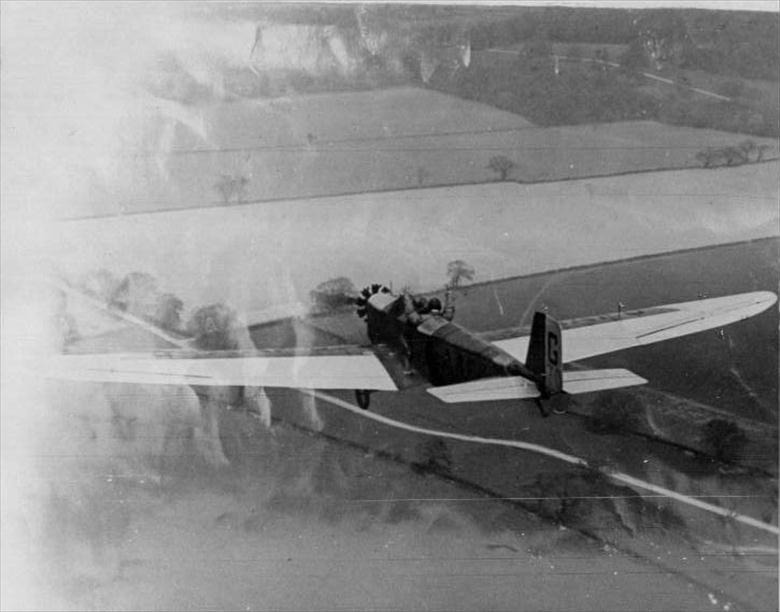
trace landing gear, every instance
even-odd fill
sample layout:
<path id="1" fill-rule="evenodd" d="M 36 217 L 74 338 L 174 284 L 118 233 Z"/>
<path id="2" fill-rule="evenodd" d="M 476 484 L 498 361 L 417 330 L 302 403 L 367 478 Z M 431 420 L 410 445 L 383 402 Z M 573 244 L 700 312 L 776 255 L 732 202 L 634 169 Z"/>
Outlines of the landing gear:
<path id="1" fill-rule="evenodd" d="M 542 417 L 545 418 L 549 417 L 550 412 L 542 399 L 537 398 L 534 400 L 539 410 Z"/>
<path id="2" fill-rule="evenodd" d="M 568 399 L 565 395 L 559 394 L 551 397 L 541 398 L 536 398 L 535 402 L 543 418 L 548 418 L 551 414 L 560 415 L 567 414 Z"/>
<path id="3" fill-rule="evenodd" d="M 370 396 L 373 391 L 367 390 L 355 390 L 355 396 L 357 404 L 360 408 L 364 410 L 368 410 L 370 403 Z"/>

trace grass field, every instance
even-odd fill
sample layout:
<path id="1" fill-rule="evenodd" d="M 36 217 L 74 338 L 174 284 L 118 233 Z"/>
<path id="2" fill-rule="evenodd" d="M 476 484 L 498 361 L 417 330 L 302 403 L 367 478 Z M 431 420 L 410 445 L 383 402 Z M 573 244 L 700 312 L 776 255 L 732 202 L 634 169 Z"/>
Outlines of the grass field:
<path id="1" fill-rule="evenodd" d="M 648 68 L 648 72 L 694 87 L 732 97 L 736 97 L 741 103 L 761 109 L 768 107 L 780 109 L 780 89 L 776 81 L 744 78 L 710 73 L 702 70 L 684 69 L 671 67 L 658 72 Z M 551 47 L 554 54 L 571 58 L 579 58 L 596 59 L 599 52 L 605 51 L 608 56 L 599 58 L 620 64 L 621 55 L 628 49 L 628 45 L 605 45 L 581 43 L 561 43 L 553 42 Z M 506 47 L 511 50 L 523 51 L 523 44 Z"/>
<path id="2" fill-rule="evenodd" d="M 554 53 L 561 56 L 576 57 L 593 59 L 597 58 L 601 55 L 600 59 L 608 61 L 618 62 L 621 55 L 628 49 L 628 45 L 620 44 L 577 43 L 577 42 L 570 43 L 552 42 L 551 46 Z M 517 50 L 522 50 L 524 45 L 521 44 L 508 47 Z M 606 57 L 602 56 L 600 52 L 606 52 Z"/>
<path id="3" fill-rule="evenodd" d="M 560 71 L 554 71 L 553 48 L 548 45 L 531 56 L 510 46 L 476 52 L 469 67 L 451 77 L 431 80 L 431 87 L 465 98 L 478 101 L 518 113 L 541 125 L 568 125 L 643 119 L 652 119 L 671 125 L 714 129 L 737 133 L 776 137 L 778 133 L 776 94 L 767 92 L 774 86 L 765 82 L 715 76 L 699 71 L 665 69 L 657 77 L 649 67 L 627 71 L 615 65 L 609 66 L 588 61 L 564 61 L 559 64 Z M 696 87 L 714 92 L 695 91 Z M 610 57 L 612 63 L 620 58 Z M 720 94 L 734 100 L 723 99 Z"/>
<path id="4" fill-rule="evenodd" d="M 122 159 L 122 177 L 110 195 L 100 189 L 73 208 L 72 216 L 112 214 L 164 209 L 222 205 L 227 201 L 216 187 L 225 176 L 246 181 L 228 197 L 229 203 L 431 186 L 491 182 L 499 176 L 486 167 L 492 156 L 505 155 L 516 164 L 508 178 L 524 182 L 555 180 L 665 168 L 701 166 L 694 156 L 704 148 L 735 144 L 744 139 L 738 135 L 690 128 L 674 128 L 646 121 L 544 128 L 535 127 L 523 118 L 489 106 L 422 89 L 404 88 L 380 91 L 322 94 L 270 101 L 243 101 L 203 110 L 204 139 L 179 124 L 170 143 L 158 140 L 160 125 L 151 125 L 146 153 Z M 767 157 L 777 155 L 777 143 L 755 139 L 772 147 Z"/>
<path id="5" fill-rule="evenodd" d="M 683 575 L 706 587 L 722 601 L 760 610 L 769 603 L 776 589 L 774 538 L 724 526 L 721 520 L 659 499 L 639 501 L 631 490 L 618 490 L 543 458 L 502 448 L 446 440 L 436 451 L 446 459 L 440 470 L 447 476 L 479 484 L 545 516 L 556 515 L 572 530 L 586 530 L 592 537 L 629 550 L 673 575 Z M 396 394 L 377 393 L 372 410 L 388 417 L 425 428 L 546 444 L 672 488 L 678 492 L 698 496 L 774 523 L 777 515 L 776 496 L 772 477 L 738 469 L 729 475 L 709 459 L 623 431 L 594 435 L 585 420 L 572 416 L 541 419 L 532 403 L 492 402 L 445 407 L 420 389 Z M 710 248 L 477 285 L 457 293 L 457 322 L 467 326 L 486 329 L 506 324 L 506 319 L 526 322 L 529 309 L 544 305 L 561 317 L 611 310 L 624 295 L 636 307 L 690 298 L 703 288 L 718 294 L 776 288 L 778 239 Z M 598 367 L 627 367 L 650 379 L 649 386 L 683 397 L 678 409 L 686 410 L 685 397 L 707 401 L 735 414 L 764 420 L 769 431 L 775 427 L 777 416 L 777 310 L 727 328 L 725 340 L 709 332 L 592 361 Z M 431 445 L 426 437 L 371 424 L 325 403 L 319 403 L 327 435 L 385 456 L 402 457 L 414 465 Z M 270 395 L 279 414 L 293 422 L 301 422 L 295 394 L 276 390 Z M 569 499 L 559 507 L 555 501 L 555 491 Z M 730 556 L 722 553 L 729 547 L 746 553 Z M 631 406 L 641 412 L 644 395 L 637 391 L 639 403 Z M 684 425 L 691 434 L 697 426 Z M 773 456 L 764 457 L 771 467 Z"/>
<path id="6" fill-rule="evenodd" d="M 489 330 L 528 322 L 530 311 L 544 306 L 562 319 L 614 311 L 618 302 L 623 302 L 627 308 L 640 308 L 657 304 L 696 299 L 699 294 L 713 296 L 760 290 L 777 291 L 779 239 L 713 247 L 543 274 L 481 285 L 468 289 L 458 310 L 459 321 L 474 329 Z M 651 381 L 651 386 L 750 418 L 777 424 L 777 309 L 773 308 L 748 322 L 727 328 L 728 339 L 721 339 L 715 333 L 680 339 L 616 355 L 591 360 L 595 367 L 625 367 L 636 370 Z"/>
<path id="7" fill-rule="evenodd" d="M 775 162 L 728 169 L 675 171 L 522 186 L 511 182 L 298 200 L 67 222 L 60 225 L 50 256 L 64 273 L 77 274 L 104 267 L 120 278 L 131 271 L 147 271 L 157 278 L 161 287 L 180 296 L 188 307 L 224 299 L 243 312 L 309 298 L 308 294 L 317 284 L 335 276 L 349 276 L 357 286 L 378 281 L 427 289 L 443 285 L 448 261 L 464 259 L 476 268 L 478 281 L 656 253 L 777 235 L 777 166 Z"/>

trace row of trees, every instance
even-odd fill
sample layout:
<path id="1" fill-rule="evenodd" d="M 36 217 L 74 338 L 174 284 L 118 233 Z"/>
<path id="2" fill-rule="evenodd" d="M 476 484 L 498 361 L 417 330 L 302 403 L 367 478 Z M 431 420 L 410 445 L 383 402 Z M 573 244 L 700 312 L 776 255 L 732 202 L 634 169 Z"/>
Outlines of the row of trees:
<path id="1" fill-rule="evenodd" d="M 352 306 L 359 295 L 357 288 L 349 278 L 341 276 L 320 283 L 310 294 L 310 299 L 314 310 L 318 312 L 330 312 Z M 474 279 L 476 272 L 474 267 L 462 259 L 456 259 L 448 263 L 446 272 L 448 280 L 447 288 L 458 288 L 466 281 L 470 282 Z"/>
<path id="2" fill-rule="evenodd" d="M 569 62 L 556 74 L 551 57 L 531 59 L 522 54 L 514 57 L 500 56 L 496 62 L 474 61 L 469 69 L 460 71 L 451 79 L 431 82 L 433 87 L 448 94 L 490 105 L 519 114 L 542 126 L 639 120 L 656 120 L 663 123 L 773 137 L 780 135 L 780 121 L 775 102 L 752 99 L 748 105 L 743 94 L 736 100 L 728 101 L 703 98 L 684 87 L 672 88 L 665 85 L 659 95 L 645 87 L 647 82 L 636 62 L 620 68 L 610 68 L 606 64 Z M 544 62 L 544 69 L 534 70 L 534 62 Z M 630 48 L 619 61 L 624 61 L 632 53 Z M 490 168 L 501 174 L 500 168 Z"/>
<path id="3" fill-rule="evenodd" d="M 542 37 L 557 42 L 573 42 L 611 44 L 627 44 L 636 32 L 633 23 L 635 16 L 629 11 L 555 7 L 537 8 L 524 8 L 518 7 L 514 9 L 516 15 L 507 19 L 505 10 L 500 18 L 491 19 L 490 11 L 484 11 L 484 21 L 473 26 L 471 32 L 472 47 L 477 50 L 500 46 L 506 46 Z"/>
<path id="4" fill-rule="evenodd" d="M 134 271 L 118 279 L 104 268 L 86 275 L 80 282 L 81 288 L 88 294 L 111 307 L 149 321 L 166 330 L 176 332 L 181 332 L 181 315 L 184 306 L 183 301 L 173 294 L 160 291 L 156 279 L 149 273 Z"/>
<path id="5" fill-rule="evenodd" d="M 121 278 L 116 277 L 106 270 L 102 269 L 88 274 L 81 279 L 80 286 L 85 293 L 104 303 L 110 308 L 129 314 L 149 322 L 170 333 L 194 338 L 196 346 L 204 350 L 231 350 L 239 348 L 235 332 L 238 322 L 236 311 L 221 303 L 198 307 L 193 310 L 185 323 L 182 317 L 184 310 L 184 302 L 173 293 L 161 291 L 155 278 L 149 273 L 134 271 Z"/>
<path id="6" fill-rule="evenodd" d="M 619 44 L 631 46 L 627 60 L 639 67 L 661 67 L 665 65 L 749 78 L 779 80 L 778 63 L 780 59 L 780 21 L 774 16 L 746 12 L 704 11 L 691 11 L 676 9 L 664 9 L 636 11 L 627 9 L 574 9 L 562 7 L 518 8 L 513 17 L 507 18 L 505 10 L 500 19 L 491 19 L 489 11 L 484 11 L 485 19 L 471 27 L 471 47 L 476 50 L 543 41 L 600 44 Z"/>
<path id="7" fill-rule="evenodd" d="M 731 166 L 754 162 L 761 162 L 766 152 L 770 149 L 769 145 L 763 144 L 759 145 L 751 140 L 745 140 L 737 145 L 721 147 L 709 147 L 697 153 L 696 158 L 702 163 L 703 167 L 708 168 L 720 166 Z"/>
<path id="8" fill-rule="evenodd" d="M 183 320 L 184 302 L 173 293 L 161 291 L 155 278 L 149 273 L 134 271 L 119 279 L 106 270 L 102 269 L 83 276 L 79 284 L 81 289 L 87 294 L 111 308 L 147 321 L 171 334 L 194 338 L 195 346 L 203 350 L 234 350 L 240 348 L 237 334 L 239 322 L 236 311 L 221 302 L 194 308 L 185 322 Z M 340 276 L 321 283 L 310 294 L 313 307 L 318 311 L 330 311 L 353 305 L 358 292 L 350 278 Z M 475 273 L 474 267 L 461 259 L 450 261 L 447 267 L 448 287 L 457 288 L 464 282 L 473 280 Z M 68 317 L 66 304 L 64 302 L 59 317 Z M 68 330 L 75 330 L 75 322 L 68 320 Z M 72 342 L 76 336 L 66 339 Z"/>

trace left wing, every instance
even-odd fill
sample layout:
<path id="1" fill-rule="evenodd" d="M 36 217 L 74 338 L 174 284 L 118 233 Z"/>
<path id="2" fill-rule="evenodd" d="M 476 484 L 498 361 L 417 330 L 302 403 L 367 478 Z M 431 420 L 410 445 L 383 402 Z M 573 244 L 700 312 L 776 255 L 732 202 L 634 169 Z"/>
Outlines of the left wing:
<path id="1" fill-rule="evenodd" d="M 229 351 L 199 352 L 184 350 L 174 350 L 143 354 L 74 354 L 58 355 L 52 358 L 47 369 L 47 377 L 70 380 L 105 382 L 216 386 L 252 386 L 298 388 L 396 390 L 397 387 L 380 361 L 372 351 L 360 347 L 340 346 L 305 350 Z"/>
<path id="2" fill-rule="evenodd" d="M 776 303 L 777 297 L 773 292 L 759 291 L 709 299 L 705 299 L 613 314 L 561 322 L 563 362 L 567 363 L 603 354 L 645 345 L 724 326 L 759 314 Z M 520 330 L 515 330 L 514 337 L 506 337 L 513 332 L 494 332 L 480 335 L 520 361 L 525 361 L 529 339 L 526 331 L 524 336 L 519 336 Z"/>

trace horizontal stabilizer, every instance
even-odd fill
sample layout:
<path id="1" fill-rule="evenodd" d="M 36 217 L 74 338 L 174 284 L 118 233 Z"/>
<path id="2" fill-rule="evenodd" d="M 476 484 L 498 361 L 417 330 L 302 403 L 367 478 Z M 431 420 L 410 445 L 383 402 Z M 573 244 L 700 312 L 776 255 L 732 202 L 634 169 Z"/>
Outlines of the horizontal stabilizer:
<path id="1" fill-rule="evenodd" d="M 477 380 L 475 381 L 444 386 L 427 388 L 428 392 L 444 402 L 449 403 L 490 401 L 519 399 L 531 399 L 539 397 L 540 393 L 535 383 L 520 376 L 514 377 L 501 377 Z"/>
<path id="2" fill-rule="evenodd" d="M 563 391 L 570 394 L 579 394 L 631 386 L 646 384 L 647 380 L 624 369 L 601 369 L 597 370 L 568 371 L 563 373 Z"/>
<path id="3" fill-rule="evenodd" d="M 540 391 L 535 383 L 521 376 L 513 377 L 497 377 L 444 386 L 427 388 L 428 393 L 447 403 L 532 399 L 540 397 Z M 570 394 L 579 394 L 644 384 L 648 381 L 624 369 L 601 369 L 597 370 L 569 371 L 563 373 L 563 391 Z"/>

